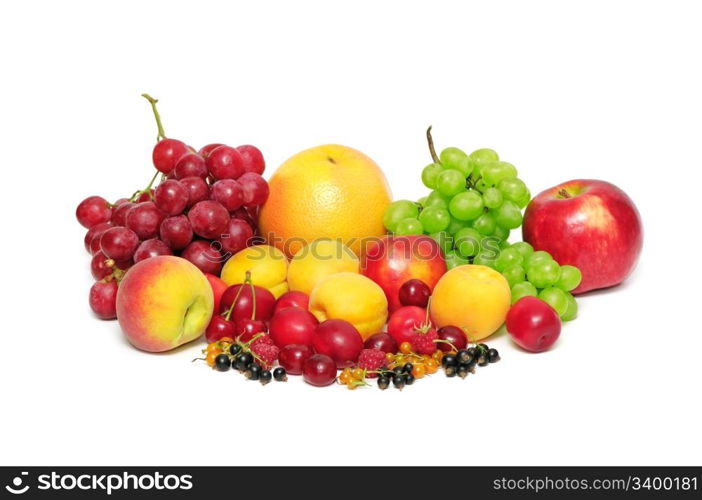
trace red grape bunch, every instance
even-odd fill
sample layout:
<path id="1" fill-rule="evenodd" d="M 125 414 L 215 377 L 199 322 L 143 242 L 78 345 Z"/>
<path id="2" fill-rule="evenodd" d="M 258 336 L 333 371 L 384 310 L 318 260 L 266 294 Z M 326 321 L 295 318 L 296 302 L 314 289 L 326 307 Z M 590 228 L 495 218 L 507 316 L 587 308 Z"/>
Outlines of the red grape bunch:
<path id="1" fill-rule="evenodd" d="M 128 198 L 121 198 L 113 203 L 100 196 L 91 196 L 82 201 L 76 209 L 76 218 L 88 231 L 85 237 L 85 247 L 92 256 L 91 271 L 96 281 L 90 290 L 89 301 L 92 309 L 101 319 L 114 319 L 116 315 L 116 295 L 120 279 L 131 265 L 147 258 L 160 255 L 178 255 L 190 261 L 204 272 L 218 275 L 223 264 L 230 256 L 248 246 L 261 242 L 257 226 L 259 208 L 267 200 L 269 189 L 263 177 L 265 162 L 260 149 L 250 145 L 234 147 L 218 143 L 208 144 L 197 151 L 182 141 L 166 137 L 156 105 L 157 100 L 146 94 L 142 94 L 150 103 L 157 123 L 158 137 L 152 153 L 152 160 L 156 170 L 149 184 Z"/>

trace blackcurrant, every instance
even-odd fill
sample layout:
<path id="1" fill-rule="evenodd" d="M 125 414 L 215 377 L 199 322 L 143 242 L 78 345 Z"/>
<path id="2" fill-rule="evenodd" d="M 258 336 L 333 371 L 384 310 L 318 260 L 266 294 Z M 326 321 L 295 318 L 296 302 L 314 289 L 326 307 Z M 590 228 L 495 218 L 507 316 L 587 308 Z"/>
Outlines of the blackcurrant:
<path id="1" fill-rule="evenodd" d="M 488 363 L 488 359 L 486 355 L 480 355 L 477 362 L 479 367 L 480 366 L 482 367 L 487 365 Z"/>
<path id="2" fill-rule="evenodd" d="M 244 375 L 247 379 L 252 380 L 259 380 L 260 375 L 261 371 L 261 367 L 257 364 L 253 363 L 248 366 L 244 372 Z"/>
<path id="3" fill-rule="evenodd" d="M 404 377 L 404 381 L 405 385 L 412 385 L 414 382 L 415 381 L 415 377 L 410 373 L 406 373 L 403 377 Z"/>
<path id="4" fill-rule="evenodd" d="M 402 368 L 405 373 L 411 373 L 413 368 L 413 364 L 411 363 L 406 363 Z"/>
<path id="5" fill-rule="evenodd" d="M 223 372 L 229 370 L 231 366 L 231 362 L 229 356 L 223 353 L 218 355 L 215 359 L 215 366 L 217 370 Z"/>
<path id="6" fill-rule="evenodd" d="M 475 347 L 469 347 L 469 348 L 465 350 L 474 358 L 478 359 L 477 358 L 479 355 L 479 350 Z"/>
<path id="7" fill-rule="evenodd" d="M 235 356 L 241 352 L 241 345 L 235 343 L 230 346 L 229 351 L 231 355 Z"/>
<path id="8" fill-rule="evenodd" d="M 478 349 L 481 354 L 483 354 L 487 352 L 489 348 L 487 344 L 483 343 L 479 343 L 481 344 L 478 344 Z"/>
<path id="9" fill-rule="evenodd" d="M 453 366 L 454 368 L 458 363 L 457 356 L 452 354 L 448 354 L 443 356 L 442 361 L 442 366 L 445 367 Z"/>
<path id="10" fill-rule="evenodd" d="M 235 357 L 234 365 L 236 369 L 240 371 L 244 371 L 253 361 L 253 357 L 250 352 L 242 352 Z"/>
<path id="11" fill-rule="evenodd" d="M 268 384 L 271 380 L 272 379 L 272 375 L 270 371 L 268 370 L 262 370 L 260 373 L 259 379 L 261 384 L 264 385 Z"/>
<path id="12" fill-rule="evenodd" d="M 392 380 L 394 387 L 401 390 L 405 385 L 405 378 L 404 374 L 395 374 Z"/>
<path id="13" fill-rule="evenodd" d="M 501 359 L 497 350 L 493 348 L 492 348 L 488 350 L 487 355 L 489 363 L 493 363 L 498 361 Z"/>
<path id="14" fill-rule="evenodd" d="M 287 374 L 285 368 L 281 367 L 277 367 L 273 372 L 273 378 L 277 381 L 287 381 Z"/>
<path id="15" fill-rule="evenodd" d="M 394 374 L 400 374 L 400 375 L 404 373 L 404 366 L 398 366 L 394 368 L 393 371 Z"/>
<path id="16" fill-rule="evenodd" d="M 470 366 L 467 364 L 459 364 L 457 368 L 456 373 L 459 377 L 464 378 L 470 373 Z"/>
<path id="17" fill-rule="evenodd" d="M 474 356 L 466 350 L 460 350 L 456 355 L 459 364 L 463 364 L 468 363 L 473 360 Z"/>
<path id="18" fill-rule="evenodd" d="M 384 390 L 388 388 L 390 384 L 390 378 L 382 375 L 378 377 L 378 379 L 377 384 L 380 389 Z"/>
<path id="19" fill-rule="evenodd" d="M 455 377 L 457 373 L 457 367 L 454 363 L 454 365 L 448 365 L 444 367 L 444 371 L 446 376 L 449 377 Z"/>

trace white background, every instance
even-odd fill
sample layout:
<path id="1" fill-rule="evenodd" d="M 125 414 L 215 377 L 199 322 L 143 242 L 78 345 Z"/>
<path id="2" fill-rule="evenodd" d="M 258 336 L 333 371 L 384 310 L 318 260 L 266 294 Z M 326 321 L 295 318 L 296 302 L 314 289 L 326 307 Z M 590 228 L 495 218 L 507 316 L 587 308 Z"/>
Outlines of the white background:
<path id="1" fill-rule="evenodd" d="M 0 123 L 3 229 L 0 388 L 0 464 L 13 464 L 459 464 L 701 464 L 700 355 L 698 234 L 701 155 L 702 81 L 699 62 L 702 39 L 696 2 L 433 2 L 119 2 L 3 2 L 0 12 Z M 437 146 L 491 147 L 516 166 L 534 193 L 572 177 L 600 178 L 620 185 L 637 203 L 645 225 L 645 244 L 639 267 L 626 285 L 580 298 L 580 318 L 566 326 L 552 351 L 534 356 L 519 351 L 504 334 L 489 341 L 502 352 L 503 360 L 464 381 L 435 376 L 401 392 L 309 387 L 299 380 L 262 387 L 231 373 L 220 374 L 194 362 L 200 343 L 163 356 L 140 353 L 123 340 L 116 322 L 102 322 L 92 317 L 86 298 L 92 281 L 81 228 L 73 217 L 76 204 L 91 193 L 115 199 L 144 186 L 151 176 L 150 153 L 157 131 L 142 91 L 158 96 L 166 133 L 198 147 L 208 142 L 253 143 L 263 149 L 271 172 L 291 154 L 331 141 L 359 148 L 383 166 L 396 198 L 421 197 L 420 169 L 429 161 L 423 131 L 433 123 Z"/>

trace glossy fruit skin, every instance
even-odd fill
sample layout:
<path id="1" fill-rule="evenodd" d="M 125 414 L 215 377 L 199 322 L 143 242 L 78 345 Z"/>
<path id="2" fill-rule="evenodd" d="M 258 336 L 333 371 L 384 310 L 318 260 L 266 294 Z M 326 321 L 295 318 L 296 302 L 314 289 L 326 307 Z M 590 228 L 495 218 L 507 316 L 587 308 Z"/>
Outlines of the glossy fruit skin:
<path id="1" fill-rule="evenodd" d="M 187 177 L 180 180 L 180 183 L 188 190 L 188 201 L 186 207 L 189 208 L 193 206 L 197 203 L 208 199 L 210 195 L 210 190 L 205 180 L 199 177 Z"/>
<path id="2" fill-rule="evenodd" d="M 237 253 L 253 243 L 254 232 L 250 224 L 245 221 L 238 218 L 231 218 L 228 222 L 225 231 L 220 235 L 219 242 L 223 253 L 230 256 Z"/>
<path id="3" fill-rule="evenodd" d="M 643 228 L 639 212 L 631 199 L 618 187 L 605 181 L 579 179 L 566 182 L 544 191 L 535 197 L 528 206 L 524 216 L 523 239 L 533 245 L 536 250 L 546 250 L 561 265 L 572 265 L 578 267 L 582 274 L 582 281 L 572 293 L 576 294 L 616 285 L 625 280 L 636 266 L 643 245 Z"/>
<path id="4" fill-rule="evenodd" d="M 400 287 L 398 296 L 400 303 L 404 306 L 412 305 L 424 308 L 428 305 L 429 299 L 431 294 L 431 290 L 427 284 L 420 280 L 416 279 L 412 279 L 407 281 Z"/>
<path id="5" fill-rule="evenodd" d="M 222 267 L 222 254 L 215 248 L 213 248 L 211 242 L 204 240 L 194 240 L 182 251 L 180 256 L 191 262 L 203 272 L 218 275 Z"/>
<path id="6" fill-rule="evenodd" d="M 152 154 L 153 163 L 157 170 L 168 175 L 175 167 L 177 162 L 181 157 L 189 152 L 187 145 L 181 141 L 174 139 L 164 139 L 155 144 Z"/>
<path id="7" fill-rule="evenodd" d="M 176 216 L 165 218 L 162 222 L 159 229 L 159 238 L 174 251 L 182 250 L 190 244 L 194 235 L 192 228 L 187 216 L 183 215 Z"/>
<path id="8" fill-rule="evenodd" d="M 101 223 L 110 221 L 112 214 L 112 209 L 104 198 L 97 196 L 90 196 L 81 202 L 76 209 L 76 217 L 81 225 L 89 229 L 94 226 Z"/>
<path id="9" fill-rule="evenodd" d="M 113 226 L 126 226 L 126 218 L 127 214 L 131 208 L 136 204 L 132 202 L 127 202 L 120 205 L 113 209 L 112 215 L 111 222 Z"/>
<path id="10" fill-rule="evenodd" d="M 158 209 L 168 216 L 181 214 L 187 205 L 189 197 L 189 190 L 177 180 L 170 179 L 161 183 L 154 191 L 154 202 Z"/>
<path id="11" fill-rule="evenodd" d="M 108 282 L 100 281 L 94 283 L 90 290 L 89 297 L 89 303 L 91 308 L 97 316 L 101 319 L 107 320 L 116 318 L 116 301 L 118 286 L 117 281 L 113 280 Z"/>
<path id="12" fill-rule="evenodd" d="M 144 259 L 161 255 L 173 255 L 171 248 L 165 243 L 159 239 L 155 238 L 143 241 L 137 248 L 133 256 L 134 264 Z"/>
<path id="13" fill-rule="evenodd" d="M 219 147 L 219 146 L 223 146 L 225 144 L 217 143 L 212 143 L 204 146 L 198 151 L 198 154 L 204 158 L 207 158 L 213 150 Z"/>
<path id="14" fill-rule="evenodd" d="M 97 282 L 113 272 L 113 268 L 106 264 L 109 259 L 101 251 L 97 251 L 93 256 L 91 260 L 91 273 L 93 277 Z"/>
<path id="15" fill-rule="evenodd" d="M 270 322 L 269 329 L 271 337 L 276 345 L 281 348 L 290 344 L 301 344 L 313 347 L 313 336 L 318 323 L 317 319 L 308 311 L 296 308 L 287 308 L 281 310 L 274 315 Z"/>
<path id="16" fill-rule="evenodd" d="M 373 349 L 380 350 L 386 353 L 394 353 L 398 352 L 398 344 L 394 338 L 390 334 L 383 332 L 374 334 L 367 338 L 364 344 L 364 349 Z"/>
<path id="17" fill-rule="evenodd" d="M 129 211 L 126 216 L 126 227 L 135 232 L 141 240 L 144 240 L 156 237 L 158 234 L 161 222 L 165 219 L 165 215 L 162 211 L 158 209 L 154 202 L 148 201 L 134 205 Z"/>
<path id="18" fill-rule="evenodd" d="M 85 248 L 89 253 L 94 254 L 91 250 L 91 243 L 93 238 L 101 236 L 106 230 L 112 227 L 111 222 L 104 222 L 95 225 L 90 228 L 86 233 L 84 239 L 84 244 Z"/>
<path id="19" fill-rule="evenodd" d="M 211 239 L 217 239 L 225 232 L 229 219 L 229 212 L 218 202 L 211 200 L 205 200 L 199 202 L 192 207 L 188 213 L 188 218 L 195 234 L 204 238 Z"/>
<path id="20" fill-rule="evenodd" d="M 136 233 L 125 227 L 115 227 L 107 230 L 100 237 L 100 247 L 103 254 L 116 261 L 123 261 L 131 259 L 139 244 L 139 239 Z"/>
<path id="21" fill-rule="evenodd" d="M 201 155 L 194 153 L 189 153 L 182 156 L 178 161 L 175 166 L 173 173 L 176 179 L 183 179 L 187 177 L 199 177 L 203 179 L 206 179 L 209 173 L 205 163 L 205 159 Z"/>
<path id="22" fill-rule="evenodd" d="M 316 353 L 325 354 L 332 358 L 335 362 L 338 369 L 342 369 L 348 366 L 352 366 L 357 360 L 360 353 L 363 348 L 363 341 L 357 329 L 350 323 L 346 321 L 338 319 L 331 319 L 320 323 L 316 328 L 312 340 L 313 348 Z"/>
<path id="23" fill-rule="evenodd" d="M 547 350 L 559 337 L 561 330 L 561 322 L 555 310 L 543 301 L 535 297 L 525 296 L 517 301 L 508 312 L 505 324 L 507 330 L 517 345 L 530 352 L 541 352 Z"/>
<path id="24" fill-rule="evenodd" d="M 426 320 L 427 314 L 425 309 L 415 306 L 404 306 L 396 310 L 390 317 L 387 327 L 388 334 L 397 342 L 398 346 L 404 342 L 410 342 L 416 333 L 416 329 L 420 327 Z"/>
<path id="25" fill-rule="evenodd" d="M 336 365 L 332 358 L 323 354 L 314 354 L 305 361 L 303 365 L 303 377 L 304 381 L 311 385 L 319 387 L 331 385 L 335 380 L 337 372 Z"/>
<path id="26" fill-rule="evenodd" d="M 228 287 L 219 277 L 213 274 L 209 273 L 204 273 L 212 289 L 214 302 L 213 308 L 213 312 L 215 315 L 219 313 L 220 307 L 221 298 L 224 293 Z"/>
<path id="27" fill-rule="evenodd" d="M 236 322 L 244 319 L 250 319 L 253 312 L 253 298 L 250 284 L 237 284 L 228 287 L 223 294 L 220 303 L 220 311 L 223 313 L 228 310 L 239 292 L 239 289 L 243 287 L 236 304 L 232 312 L 231 318 Z M 256 305 L 256 314 L 254 319 L 262 321 L 269 321 L 273 315 L 273 310 L 275 302 L 275 298 L 271 292 L 265 288 L 258 286 L 254 286 Z"/>
<path id="28" fill-rule="evenodd" d="M 242 185 L 237 181 L 233 179 L 222 179 L 214 183 L 211 188 L 211 198 L 221 204 L 230 212 L 234 212 L 242 206 L 244 197 Z"/>
<path id="29" fill-rule="evenodd" d="M 243 168 L 244 172 L 251 172 L 262 175 L 265 169 L 265 160 L 260 150 L 254 146 L 250 145 L 241 145 L 236 148 L 243 160 Z"/>
<path id="30" fill-rule="evenodd" d="M 458 350 L 465 349 L 467 345 L 467 338 L 464 331 L 460 328 L 452 325 L 447 325 L 437 330 L 438 338 L 450 342 Z M 438 349 L 444 352 L 448 352 L 452 350 L 452 347 L 448 344 L 444 342 L 439 342 L 437 345 Z"/>
<path id="31" fill-rule="evenodd" d="M 242 188 L 242 195 L 243 205 L 247 207 L 256 207 L 264 204 L 268 198 L 269 194 L 269 189 L 268 184 L 262 176 L 253 172 L 246 172 L 237 179 Z"/>
<path id="32" fill-rule="evenodd" d="M 309 346 L 302 344 L 289 344 L 281 348 L 278 361 L 282 367 L 286 369 L 287 373 L 293 375 L 301 375 L 303 372 L 303 366 L 306 360 L 313 355 L 313 351 Z"/>
<path id="33" fill-rule="evenodd" d="M 205 337 L 208 343 L 214 342 L 226 337 L 233 339 L 236 335 L 234 323 L 226 319 L 221 315 L 214 315 L 212 318 L 205 331 Z"/>
<path id="34" fill-rule="evenodd" d="M 285 308 L 292 307 L 304 310 L 308 310 L 309 304 L 309 296 L 303 292 L 297 291 L 289 291 L 278 298 L 275 305 L 274 314 Z"/>
<path id="35" fill-rule="evenodd" d="M 244 172 L 244 161 L 240 154 L 236 149 L 229 146 L 223 145 L 212 150 L 206 158 L 206 162 L 210 175 L 218 180 L 223 179 L 238 179 Z"/>
<path id="36" fill-rule="evenodd" d="M 266 322 L 259 320 L 252 320 L 248 318 L 239 319 L 235 324 L 235 338 L 238 338 L 240 341 L 245 342 L 249 341 L 255 335 L 259 333 L 266 333 L 268 329 Z"/>

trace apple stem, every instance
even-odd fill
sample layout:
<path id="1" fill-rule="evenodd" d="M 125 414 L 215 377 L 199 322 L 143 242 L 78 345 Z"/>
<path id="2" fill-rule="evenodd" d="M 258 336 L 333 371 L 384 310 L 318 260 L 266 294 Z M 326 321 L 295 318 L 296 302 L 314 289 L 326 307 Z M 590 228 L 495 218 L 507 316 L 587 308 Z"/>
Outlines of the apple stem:
<path id="1" fill-rule="evenodd" d="M 156 122 L 158 131 L 157 142 L 161 140 L 166 138 L 159 113 L 156 105 L 158 100 L 152 97 L 148 93 L 143 93 L 142 96 L 150 102 L 152 109 Z"/>
<path id="2" fill-rule="evenodd" d="M 557 195 L 562 198 L 564 199 L 568 199 L 572 197 L 571 196 L 565 188 L 562 188 L 558 191 Z"/>
<path id="3" fill-rule="evenodd" d="M 434 163 L 440 163 L 440 159 L 436 153 L 431 132 L 432 126 L 430 125 L 427 130 L 426 134 L 428 145 L 432 159 Z"/>

